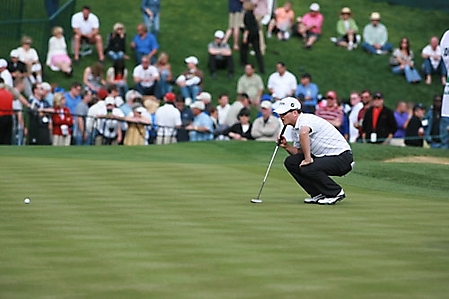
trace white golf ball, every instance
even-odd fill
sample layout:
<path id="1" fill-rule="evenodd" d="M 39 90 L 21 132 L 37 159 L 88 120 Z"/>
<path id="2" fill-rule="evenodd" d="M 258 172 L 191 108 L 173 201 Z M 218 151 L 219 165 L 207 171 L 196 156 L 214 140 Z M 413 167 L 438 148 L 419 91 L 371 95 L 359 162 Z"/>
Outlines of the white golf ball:
<path id="1" fill-rule="evenodd" d="M 32 201 L 28 198 L 25 198 L 24 201 L 25 204 L 28 204 Z"/>

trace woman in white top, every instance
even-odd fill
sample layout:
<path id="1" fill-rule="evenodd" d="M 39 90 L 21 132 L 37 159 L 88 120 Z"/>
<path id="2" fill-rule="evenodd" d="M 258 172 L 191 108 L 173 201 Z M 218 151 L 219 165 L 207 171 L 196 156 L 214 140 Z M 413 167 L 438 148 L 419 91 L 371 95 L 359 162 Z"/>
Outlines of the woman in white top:
<path id="1" fill-rule="evenodd" d="M 53 27 L 52 34 L 53 36 L 49 39 L 48 46 L 48 52 L 46 61 L 46 65 L 50 67 L 54 71 L 61 71 L 68 76 L 72 76 L 72 66 L 71 68 L 72 63 L 70 58 L 67 52 L 67 47 L 64 35 L 63 34 L 63 28 L 59 26 Z"/>
<path id="2" fill-rule="evenodd" d="M 24 36 L 21 41 L 21 47 L 17 47 L 19 58 L 19 60 L 26 64 L 29 77 L 32 84 L 37 83 L 35 82 L 42 83 L 42 67 L 39 61 L 39 57 L 37 51 L 33 48 L 31 48 L 32 40 L 29 36 Z"/>

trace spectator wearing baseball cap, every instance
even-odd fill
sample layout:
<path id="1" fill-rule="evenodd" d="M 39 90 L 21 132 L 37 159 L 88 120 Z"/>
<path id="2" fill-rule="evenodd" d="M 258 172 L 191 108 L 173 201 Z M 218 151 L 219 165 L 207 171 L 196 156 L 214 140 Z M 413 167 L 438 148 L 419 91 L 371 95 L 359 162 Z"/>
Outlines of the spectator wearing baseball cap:
<path id="1" fill-rule="evenodd" d="M 205 105 L 205 110 L 207 114 L 211 105 L 212 97 L 210 93 L 208 92 L 202 91 L 201 93 L 197 95 L 196 100 L 202 101 Z"/>
<path id="2" fill-rule="evenodd" d="M 202 88 L 203 75 L 203 71 L 198 68 L 198 58 L 194 56 L 190 56 L 184 59 L 187 66 L 187 70 L 182 73 L 176 80 L 176 82 L 180 89 L 180 91 L 185 100 L 185 105 L 190 106 L 191 103 L 195 101 L 197 95 L 201 92 Z"/>
<path id="3" fill-rule="evenodd" d="M 379 92 L 374 92 L 373 97 L 372 105 L 365 113 L 362 128 L 363 133 L 362 138 L 364 142 L 389 144 L 397 128 L 397 124 L 394 116 L 394 112 L 389 108 L 384 105 L 384 99 L 383 94 Z"/>
<path id="4" fill-rule="evenodd" d="M 281 125 L 278 119 L 273 115 L 272 110 L 272 105 L 270 101 L 262 101 L 260 105 L 261 115 L 260 117 L 256 118 L 253 122 L 252 126 L 251 135 L 255 140 L 260 141 L 275 141 L 278 137 L 281 129 Z"/>
<path id="5" fill-rule="evenodd" d="M 176 96 L 173 92 L 169 92 L 164 95 L 164 105 L 157 108 L 155 114 L 155 118 L 157 127 L 157 131 L 156 144 L 169 144 L 177 142 L 177 131 L 181 126 L 182 124 L 180 111 L 175 107 Z"/>
<path id="6" fill-rule="evenodd" d="M 217 73 L 217 69 L 227 69 L 228 75 L 232 80 L 234 73 L 234 65 L 232 55 L 232 51 L 228 43 L 224 42 L 225 33 L 221 30 L 217 30 L 214 34 L 214 40 L 208 44 L 208 52 L 209 56 L 208 61 L 208 65 L 212 78 L 216 79 Z"/>
<path id="7" fill-rule="evenodd" d="M 26 64 L 19 60 L 19 53 L 17 49 L 13 49 L 10 53 L 10 61 L 9 59 L 7 68 L 11 75 L 13 80 L 17 78 L 25 78 L 27 75 L 27 69 Z M 24 88 L 29 91 L 30 91 L 31 87 L 30 82 L 26 80 L 24 81 L 27 86 Z"/>
<path id="8" fill-rule="evenodd" d="M 192 123 L 185 128 L 189 131 L 189 141 L 202 141 L 213 140 L 214 136 L 213 131 L 214 133 L 214 124 L 212 118 L 204 112 L 205 106 L 202 101 L 195 101 L 190 107 L 194 116 L 194 119 Z"/>
<path id="9" fill-rule="evenodd" d="M 13 87 L 13 80 L 12 76 L 7 67 L 8 67 L 8 63 L 4 58 L 0 59 L 0 76 L 3 80 L 5 84 L 10 86 Z"/>
<path id="10" fill-rule="evenodd" d="M 425 114 L 425 109 L 423 104 L 419 103 L 414 105 L 413 110 L 413 114 L 409 122 L 405 131 L 405 139 L 404 143 L 408 146 L 413 146 L 422 147 L 424 143 L 424 130 L 422 122 Z"/>
<path id="11" fill-rule="evenodd" d="M 326 94 L 325 101 L 326 99 L 326 106 L 319 106 L 316 111 L 316 115 L 326 120 L 339 130 L 343 122 L 344 114 L 342 107 L 339 104 L 339 100 L 336 92 L 330 89 Z"/>
<path id="12" fill-rule="evenodd" d="M 284 136 L 280 136 L 278 143 L 280 147 L 285 149 L 288 155 L 284 162 L 285 167 L 296 181 L 311 197 L 304 199 L 304 203 L 311 204 L 333 205 L 347 197 L 341 186 L 329 176 L 341 176 L 345 175 L 351 171 L 353 162 L 353 157 L 350 146 L 338 130 L 327 121 L 313 114 L 305 114 L 301 112 L 301 105 L 298 100 L 292 97 L 288 97 L 281 100 L 278 107 L 275 112 L 279 114 L 284 126 L 290 125 L 294 128 L 292 131 L 293 144 L 289 144 Z"/>
<path id="13" fill-rule="evenodd" d="M 304 42 L 304 46 L 306 49 L 310 49 L 314 43 L 318 40 L 322 32 L 322 27 L 324 19 L 323 15 L 320 12 L 320 7 L 318 3 L 312 3 L 309 8 L 309 12 L 305 14 L 302 18 L 297 19 L 298 24 L 297 27 L 297 32 L 302 38 Z"/>
<path id="14" fill-rule="evenodd" d="M 394 49 L 392 43 L 388 43 L 388 31 L 385 25 L 380 22 L 381 15 L 377 12 L 372 12 L 370 18 L 371 22 L 364 27 L 363 34 L 363 41 L 361 45 L 364 50 L 371 54 L 375 54 L 379 55 L 386 54 Z"/>

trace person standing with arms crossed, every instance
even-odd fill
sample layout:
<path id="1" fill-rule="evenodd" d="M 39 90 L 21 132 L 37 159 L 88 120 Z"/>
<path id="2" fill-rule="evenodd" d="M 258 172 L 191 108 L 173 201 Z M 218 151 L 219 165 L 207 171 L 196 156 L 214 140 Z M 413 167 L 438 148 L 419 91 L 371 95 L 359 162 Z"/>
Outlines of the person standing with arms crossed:
<path id="1" fill-rule="evenodd" d="M 293 126 L 292 135 L 293 145 L 288 143 L 285 137 L 281 136 L 279 140 L 279 146 L 285 149 L 290 155 L 285 159 L 284 164 L 286 168 L 293 177 L 298 183 L 311 197 L 304 200 L 304 203 L 311 204 L 332 205 L 345 198 L 345 193 L 341 186 L 328 176 L 344 176 L 352 170 L 353 162 L 353 157 L 350 146 L 338 130 L 327 121 L 313 114 L 308 114 L 302 113 L 301 106 L 298 100 L 292 97 L 288 97 L 281 100 L 278 107 L 274 112 L 278 113 L 284 125 L 289 125 Z"/>

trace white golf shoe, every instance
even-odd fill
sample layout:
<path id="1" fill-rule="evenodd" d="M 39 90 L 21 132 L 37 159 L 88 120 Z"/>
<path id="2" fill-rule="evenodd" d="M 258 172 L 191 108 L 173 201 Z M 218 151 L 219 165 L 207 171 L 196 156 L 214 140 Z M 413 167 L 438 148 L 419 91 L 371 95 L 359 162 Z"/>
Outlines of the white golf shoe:
<path id="1" fill-rule="evenodd" d="M 323 205 L 333 205 L 339 201 L 343 200 L 345 198 L 345 194 L 343 189 L 341 189 L 341 190 L 337 196 L 333 197 L 328 197 L 321 199 L 318 200 L 318 204 Z"/>
<path id="2" fill-rule="evenodd" d="M 318 203 L 319 200 L 324 199 L 325 199 L 325 196 L 323 194 L 319 194 L 319 195 L 314 196 L 310 198 L 306 198 L 304 199 L 304 203 L 309 204 L 314 204 Z"/>

